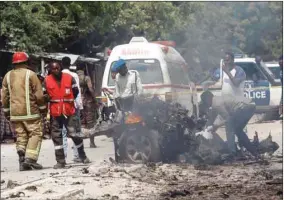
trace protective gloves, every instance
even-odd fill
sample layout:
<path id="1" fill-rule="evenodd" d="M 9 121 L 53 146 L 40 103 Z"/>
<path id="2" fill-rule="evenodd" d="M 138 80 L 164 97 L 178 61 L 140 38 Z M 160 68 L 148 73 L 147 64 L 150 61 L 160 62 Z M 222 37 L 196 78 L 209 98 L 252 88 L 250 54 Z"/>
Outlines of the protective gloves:
<path id="1" fill-rule="evenodd" d="M 208 126 L 205 130 L 209 131 L 207 132 L 212 132 L 213 128 L 213 126 Z"/>
<path id="2" fill-rule="evenodd" d="M 196 133 L 196 136 L 201 135 L 205 138 L 209 140 L 213 139 L 213 134 L 212 136 L 211 130 L 213 129 L 212 126 L 207 127 L 204 131 L 203 131 Z"/>

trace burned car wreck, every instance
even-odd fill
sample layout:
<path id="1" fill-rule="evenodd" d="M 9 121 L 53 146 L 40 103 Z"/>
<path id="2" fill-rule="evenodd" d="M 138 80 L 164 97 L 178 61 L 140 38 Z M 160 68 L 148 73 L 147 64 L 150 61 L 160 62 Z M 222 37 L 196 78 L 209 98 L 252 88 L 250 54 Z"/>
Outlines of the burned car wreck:
<path id="1" fill-rule="evenodd" d="M 173 163 L 180 162 L 186 162 L 194 164 L 221 164 L 229 159 L 225 156 L 228 152 L 226 143 L 218 134 L 214 134 L 213 140 L 209 140 L 200 135 L 195 134 L 204 130 L 207 121 L 206 114 L 201 112 L 201 118 L 197 118 L 193 116 L 188 115 L 189 111 L 181 105 L 177 103 L 161 101 L 157 96 L 149 98 L 141 98 L 134 100 L 134 98 L 126 99 L 116 99 L 117 110 L 115 115 L 119 118 L 119 122 L 116 120 L 111 120 L 108 116 L 114 111 L 113 107 L 109 113 L 108 109 L 103 109 L 101 120 L 91 134 L 100 135 L 106 135 L 113 138 L 115 150 L 115 160 L 118 162 L 138 163 L 155 162 Z M 251 145 L 257 145 L 260 153 L 271 152 L 275 152 L 279 147 L 276 143 L 272 141 L 272 138 L 266 139 L 266 142 L 260 142 L 255 138 Z M 239 150 L 241 157 L 251 158 L 249 154 L 240 145 Z"/>

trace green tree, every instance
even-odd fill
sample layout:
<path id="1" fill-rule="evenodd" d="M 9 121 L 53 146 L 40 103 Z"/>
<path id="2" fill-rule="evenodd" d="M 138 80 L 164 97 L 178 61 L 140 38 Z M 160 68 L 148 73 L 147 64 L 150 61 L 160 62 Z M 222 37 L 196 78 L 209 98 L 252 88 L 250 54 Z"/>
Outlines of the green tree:
<path id="1" fill-rule="evenodd" d="M 236 31 L 236 34 L 241 34 L 244 40 L 238 41 L 238 46 L 247 53 L 252 56 L 258 55 L 262 56 L 265 60 L 269 60 L 277 58 L 281 54 L 283 50 L 283 32 L 282 34 L 283 26 L 283 13 L 282 15 L 283 7 L 282 2 L 234 2 L 232 6 L 236 15 L 235 15 L 238 21 L 240 29 Z"/>

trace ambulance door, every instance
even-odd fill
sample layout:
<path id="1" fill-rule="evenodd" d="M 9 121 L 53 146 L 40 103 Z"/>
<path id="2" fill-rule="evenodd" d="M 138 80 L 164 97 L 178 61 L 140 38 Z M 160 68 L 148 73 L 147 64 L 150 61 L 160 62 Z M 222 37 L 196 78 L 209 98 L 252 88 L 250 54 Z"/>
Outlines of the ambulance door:
<path id="1" fill-rule="evenodd" d="M 192 95 L 190 92 L 190 82 L 187 74 L 182 68 L 181 63 L 167 62 L 168 70 L 171 82 L 172 88 L 172 89 L 174 92 L 174 100 L 179 103 L 186 107 L 187 109 L 192 110 Z"/>

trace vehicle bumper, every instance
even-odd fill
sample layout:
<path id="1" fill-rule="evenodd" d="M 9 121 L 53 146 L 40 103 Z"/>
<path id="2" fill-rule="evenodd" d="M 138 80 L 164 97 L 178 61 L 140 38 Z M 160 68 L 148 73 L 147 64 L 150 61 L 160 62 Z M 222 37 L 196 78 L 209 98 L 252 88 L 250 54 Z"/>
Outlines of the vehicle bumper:
<path id="1" fill-rule="evenodd" d="M 274 112 L 278 112 L 279 108 L 279 105 L 269 105 L 265 106 L 256 106 L 256 113 L 263 113 Z"/>

